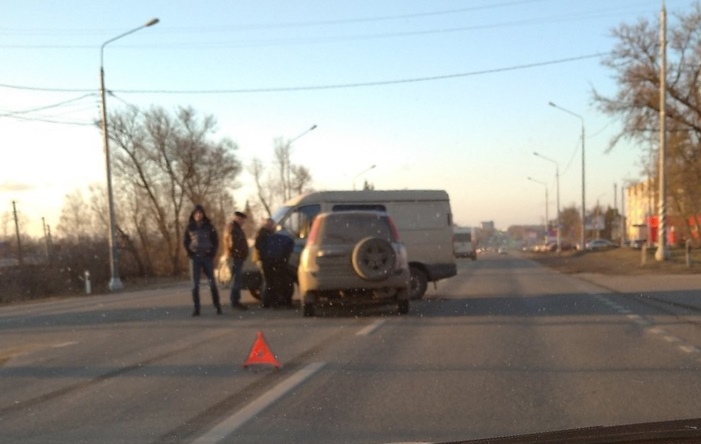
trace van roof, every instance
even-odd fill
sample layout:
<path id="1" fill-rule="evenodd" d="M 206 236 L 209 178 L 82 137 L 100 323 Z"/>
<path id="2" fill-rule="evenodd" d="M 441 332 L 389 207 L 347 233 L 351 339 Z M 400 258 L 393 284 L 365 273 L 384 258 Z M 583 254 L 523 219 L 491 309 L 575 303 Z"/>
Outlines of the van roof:
<path id="1" fill-rule="evenodd" d="M 400 201 L 412 202 L 423 201 L 449 201 L 448 193 L 444 190 L 362 190 L 358 191 L 346 190 L 340 190 L 334 191 L 330 190 L 328 191 L 320 191 L 303 194 L 287 201 L 284 206 L 295 206 L 311 200 L 316 201 L 344 202 L 377 202 Z"/>

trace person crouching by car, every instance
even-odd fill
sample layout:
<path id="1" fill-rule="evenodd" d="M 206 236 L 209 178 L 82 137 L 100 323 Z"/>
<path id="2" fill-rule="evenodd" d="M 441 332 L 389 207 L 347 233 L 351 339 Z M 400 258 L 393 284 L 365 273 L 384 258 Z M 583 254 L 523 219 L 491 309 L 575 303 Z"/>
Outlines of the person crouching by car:
<path id="1" fill-rule="evenodd" d="M 283 306 L 291 306 L 291 302 L 293 291 L 293 276 L 288 264 L 289 260 L 294 248 L 294 240 L 288 235 L 282 231 L 278 231 L 267 238 L 266 244 L 262 258 L 264 273 L 268 296 L 267 298 L 270 305 L 274 307 Z"/>
<path id="2" fill-rule="evenodd" d="M 218 315 L 222 314 L 222 311 L 218 289 L 214 279 L 213 268 L 213 261 L 218 249 L 218 235 L 216 230 L 210 221 L 201 205 L 196 205 L 189 218 L 183 241 L 184 246 L 191 261 L 193 285 L 192 292 L 192 298 L 194 306 L 193 316 L 200 316 L 200 306 L 199 285 L 201 272 L 203 272 L 208 280 L 211 293 L 212 300 Z"/>

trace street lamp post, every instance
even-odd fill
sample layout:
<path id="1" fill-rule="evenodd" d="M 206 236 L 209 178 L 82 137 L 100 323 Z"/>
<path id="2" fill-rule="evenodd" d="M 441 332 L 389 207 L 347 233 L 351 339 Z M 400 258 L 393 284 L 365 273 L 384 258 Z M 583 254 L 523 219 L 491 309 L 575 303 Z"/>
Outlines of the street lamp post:
<path id="1" fill-rule="evenodd" d="M 667 63 L 666 48 L 667 44 L 666 33 L 666 10 L 663 0 L 661 11 L 660 24 L 661 22 L 660 41 L 660 79 L 659 94 L 660 98 L 659 125 L 659 145 L 658 164 L 659 186 L 658 230 L 657 235 L 657 249 L 655 253 L 655 259 L 658 261 L 666 261 L 670 255 L 667 243 L 667 195 L 666 162 L 667 143 L 666 130 L 666 79 Z"/>
<path id="2" fill-rule="evenodd" d="M 297 136 L 287 142 L 286 147 L 287 147 L 285 155 L 285 180 L 286 184 L 285 189 L 285 199 L 288 200 L 292 197 L 291 194 L 291 175 L 290 152 L 291 148 L 290 147 L 292 143 L 308 133 L 312 131 L 317 128 L 316 123 L 309 128 Z"/>
<path id="3" fill-rule="evenodd" d="M 107 186 L 109 214 L 109 235 L 108 240 L 110 251 L 110 262 L 111 278 L 107 288 L 113 291 L 123 288 L 119 275 L 119 267 L 118 252 L 116 242 L 116 227 L 112 183 L 110 151 L 106 104 L 106 93 L 104 76 L 104 49 L 107 44 L 147 27 L 157 24 L 160 20 L 155 18 L 142 25 L 106 41 L 101 45 L 100 52 L 100 83 L 101 105 L 101 119 L 103 142 L 103 147 L 105 155 Z"/>
<path id="4" fill-rule="evenodd" d="M 582 222 L 580 238 L 580 242 L 581 248 L 584 248 L 585 243 L 586 217 L 585 192 L 585 129 L 584 118 L 580 115 L 571 111 L 561 107 L 550 101 L 549 105 L 575 117 L 579 119 L 581 123 L 581 145 L 582 151 L 581 155 L 582 163 L 581 167 L 582 171 L 581 200 L 582 212 L 581 216 Z"/>
<path id="5" fill-rule="evenodd" d="M 546 183 L 529 177 L 527 179 L 536 183 L 538 183 L 544 186 L 545 190 L 545 222 L 544 226 L 545 226 L 546 235 L 547 237 L 549 222 L 549 211 L 548 205 L 549 207 L 548 187 Z"/>
<path id="6" fill-rule="evenodd" d="M 559 175 L 559 164 L 554 160 L 540 154 L 534 151 L 534 155 L 550 162 L 554 163 L 556 167 L 556 197 L 557 219 L 557 235 L 556 233 L 557 252 L 560 253 L 561 251 L 561 227 L 560 204 L 560 198 Z"/>
<path id="7" fill-rule="evenodd" d="M 376 166 L 374 163 L 373 165 L 366 169 L 354 176 L 353 181 L 353 190 L 355 190 L 356 189 L 355 184 L 355 179 L 360 176 L 375 168 Z"/>

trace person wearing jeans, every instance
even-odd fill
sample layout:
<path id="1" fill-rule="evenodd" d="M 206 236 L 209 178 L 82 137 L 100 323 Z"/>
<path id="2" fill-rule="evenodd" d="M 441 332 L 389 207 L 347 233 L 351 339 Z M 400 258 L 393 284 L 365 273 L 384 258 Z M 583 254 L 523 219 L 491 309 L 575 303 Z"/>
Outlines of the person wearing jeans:
<path id="1" fill-rule="evenodd" d="M 203 272 L 208 280 L 213 303 L 216 309 L 217 314 L 222 314 L 219 292 L 214 278 L 213 267 L 213 261 L 218 249 L 218 235 L 216 230 L 206 215 L 204 208 L 200 205 L 196 205 L 189 218 L 183 241 L 184 246 L 191 261 L 193 282 L 192 297 L 194 307 L 193 316 L 200 316 L 200 301 L 199 290 L 201 273 Z"/>

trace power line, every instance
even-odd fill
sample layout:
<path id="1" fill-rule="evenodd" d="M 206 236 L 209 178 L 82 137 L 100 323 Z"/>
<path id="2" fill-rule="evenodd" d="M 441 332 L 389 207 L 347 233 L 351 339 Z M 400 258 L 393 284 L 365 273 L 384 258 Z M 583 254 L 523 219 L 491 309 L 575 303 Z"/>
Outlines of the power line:
<path id="1" fill-rule="evenodd" d="M 11 111 L 0 114 L 0 117 L 11 117 L 15 116 L 19 114 L 26 114 L 43 110 L 55 108 L 71 103 L 84 99 L 84 98 L 98 95 L 95 93 L 89 93 L 78 97 L 53 104 L 35 108 L 25 110 L 15 111 Z"/>
<path id="2" fill-rule="evenodd" d="M 210 33 L 235 30 L 240 31 L 268 29 L 296 28 L 378 22 L 445 15 L 451 15 L 469 12 L 507 7 L 533 3 L 537 3 L 551 0 L 520 0 L 484 5 L 444 10 L 420 12 L 414 13 L 352 18 L 291 22 L 248 24 L 237 24 L 225 26 L 208 26 L 207 28 L 181 27 L 167 28 L 174 32 L 195 32 L 199 33 L 206 32 Z M 50 36 L 61 35 L 74 35 L 78 36 L 95 35 L 102 35 L 106 33 L 105 29 L 80 30 L 60 29 L 15 29 L 6 27 L 0 30 L 0 35 L 46 35 Z"/>
<path id="3" fill-rule="evenodd" d="M 620 6 L 600 10 L 571 13 L 553 16 L 539 17 L 518 20 L 457 27 L 397 32 L 387 32 L 371 34 L 362 34 L 327 36 L 308 38 L 290 38 L 241 42 L 224 41 L 220 42 L 196 42 L 161 44 L 120 45 L 121 48 L 143 49 L 154 48 L 161 50 L 168 49 L 202 49 L 225 48 L 248 48 L 314 44 L 395 38 L 443 34 L 529 25 L 540 25 L 546 23 L 555 23 L 559 24 L 565 21 L 576 21 L 608 16 L 612 12 L 621 11 L 629 13 L 629 8 Z M 209 27 L 205 29 L 193 28 L 170 28 L 172 34 L 183 34 L 178 29 L 188 32 L 196 32 L 200 34 L 204 32 L 241 31 L 248 29 L 286 28 L 392 20 L 471 11 L 496 7 L 535 2 L 545 0 L 529 0 L 531 1 L 509 2 L 495 5 L 411 14 L 354 19 L 347 19 L 307 22 L 296 22 L 268 25 L 251 25 L 231 26 L 216 28 Z M 77 45 L 52 43 L 35 45 L 19 44 L 0 44 L 0 48 L 7 49 L 94 49 L 98 46 L 81 44 Z M 167 34 L 161 31 L 160 34 Z"/>
<path id="4" fill-rule="evenodd" d="M 276 87 L 241 89 L 186 90 L 112 90 L 115 92 L 125 94 L 186 94 L 190 95 L 203 94 L 233 94 L 256 93 L 291 92 L 311 91 L 368 87 L 382 86 L 446 80 L 467 77 L 521 70 L 579 61 L 601 57 L 610 54 L 605 52 L 552 60 L 484 70 L 441 75 L 400 79 L 324 85 L 312 85 L 292 87 Z M 0 84 L 0 88 L 49 92 L 84 92 L 93 90 L 25 86 L 5 84 Z"/>
<path id="5" fill-rule="evenodd" d="M 94 126 L 94 123 L 89 123 L 76 121 L 56 120 L 43 118 L 33 117 L 27 117 L 12 115 L 6 116 L 6 117 L 19 120 L 26 121 L 35 121 L 47 123 L 60 124 L 66 125 L 87 126 Z"/>

